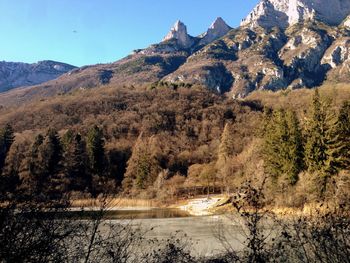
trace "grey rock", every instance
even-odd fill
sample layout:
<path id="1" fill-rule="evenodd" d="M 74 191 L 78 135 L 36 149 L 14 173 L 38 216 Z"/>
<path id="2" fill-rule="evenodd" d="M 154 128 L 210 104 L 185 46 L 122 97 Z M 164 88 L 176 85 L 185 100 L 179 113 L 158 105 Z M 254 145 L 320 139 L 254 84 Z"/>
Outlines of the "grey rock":
<path id="1" fill-rule="evenodd" d="M 188 35 L 187 30 L 187 28 L 184 23 L 182 23 L 179 19 L 171 29 L 170 31 L 163 40 L 163 42 L 174 40 L 176 40 L 178 44 L 184 48 L 188 48 L 192 46 L 194 43 L 194 41 L 192 37 Z"/>
<path id="2" fill-rule="evenodd" d="M 201 39 L 199 43 L 201 45 L 206 45 L 222 37 L 228 33 L 232 28 L 226 24 L 226 22 L 220 17 L 218 17 L 212 24 L 207 31 L 207 32 L 200 36 Z"/>
<path id="3" fill-rule="evenodd" d="M 8 62 L 2 61 L 0 64 L 0 93 L 17 87 L 30 86 L 39 84 L 55 79 L 60 76 L 74 69 L 74 66 L 58 62 L 52 61 L 42 61 L 37 63 L 31 64 L 16 62 Z"/>
<path id="4" fill-rule="evenodd" d="M 275 26 L 286 28 L 294 24 L 309 20 L 318 20 L 331 25 L 338 25 L 350 14 L 350 0 L 327 0 L 329 1 L 321 0 L 261 0 L 249 15 L 244 19 L 242 21 L 241 25 L 252 27 L 260 26 L 264 28 L 271 28 Z"/>

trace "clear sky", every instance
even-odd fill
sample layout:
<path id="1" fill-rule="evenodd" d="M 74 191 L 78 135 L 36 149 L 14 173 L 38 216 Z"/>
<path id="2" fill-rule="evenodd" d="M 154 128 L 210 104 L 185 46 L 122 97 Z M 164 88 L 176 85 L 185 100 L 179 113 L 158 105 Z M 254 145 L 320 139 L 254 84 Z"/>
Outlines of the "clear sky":
<path id="1" fill-rule="evenodd" d="M 153 43 L 160 42 L 178 18 L 187 25 L 189 33 L 194 36 L 204 32 L 216 17 L 221 16 L 230 26 L 234 27 L 238 25 L 241 19 L 245 17 L 259 0 L 0 0 L 0 32 L 1 36 L 0 47 L 0 60 L 32 63 L 42 60 L 54 60 L 68 63 L 78 66 L 91 64 L 113 62 L 129 54 L 135 49 L 144 48 Z"/>

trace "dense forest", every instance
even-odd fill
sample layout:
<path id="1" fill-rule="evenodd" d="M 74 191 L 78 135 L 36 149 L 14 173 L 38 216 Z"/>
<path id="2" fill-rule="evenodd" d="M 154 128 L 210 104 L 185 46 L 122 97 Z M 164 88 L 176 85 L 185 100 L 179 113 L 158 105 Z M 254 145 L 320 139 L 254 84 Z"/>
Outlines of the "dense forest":
<path id="1" fill-rule="evenodd" d="M 233 193 L 247 180 L 258 183 L 267 178 L 267 194 L 270 205 L 302 207 L 305 203 L 323 200 L 335 195 L 344 201 L 347 194 L 350 140 L 350 105 L 341 89 L 321 88 L 315 91 L 309 91 L 302 108 L 291 104 L 282 107 L 277 103 L 272 107 L 267 99 L 270 95 L 256 93 L 244 100 L 234 100 L 199 87 L 168 86 L 163 84 L 142 90 L 131 87 L 111 87 L 88 91 L 77 92 L 13 109 L 3 107 L 0 122 L 3 127 L 0 134 L 1 149 L 0 164 L 2 197 L 9 197 L 19 192 L 43 199 L 60 199 L 63 195 L 72 198 L 96 197 L 103 192 L 112 195 L 121 194 L 134 197 L 155 199 L 166 201 L 198 194 L 213 193 Z M 277 96 L 293 99 L 299 91 L 281 92 Z"/>

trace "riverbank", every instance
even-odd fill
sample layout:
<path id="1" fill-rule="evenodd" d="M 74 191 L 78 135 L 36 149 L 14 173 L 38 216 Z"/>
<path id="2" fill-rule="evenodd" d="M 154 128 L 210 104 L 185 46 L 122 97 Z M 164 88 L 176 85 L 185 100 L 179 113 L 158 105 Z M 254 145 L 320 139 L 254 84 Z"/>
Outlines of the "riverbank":
<path id="1" fill-rule="evenodd" d="M 172 203 L 165 204 L 159 201 L 155 200 L 120 198 L 90 199 L 80 199 L 72 200 L 70 210 L 72 211 L 84 209 L 85 210 L 96 211 L 102 208 L 109 211 L 143 211 L 155 209 L 177 209 L 187 213 L 192 216 L 205 216 L 231 213 L 235 211 L 230 202 L 230 197 L 223 195 L 215 195 L 207 197 L 199 197 L 191 199 L 175 201 Z M 325 213 L 331 209 L 328 207 L 333 207 L 331 204 L 322 206 L 319 204 L 315 203 L 313 204 L 308 204 L 301 208 L 281 207 L 267 207 L 266 209 L 270 211 L 277 216 L 282 217 L 312 216 L 316 213 Z"/>

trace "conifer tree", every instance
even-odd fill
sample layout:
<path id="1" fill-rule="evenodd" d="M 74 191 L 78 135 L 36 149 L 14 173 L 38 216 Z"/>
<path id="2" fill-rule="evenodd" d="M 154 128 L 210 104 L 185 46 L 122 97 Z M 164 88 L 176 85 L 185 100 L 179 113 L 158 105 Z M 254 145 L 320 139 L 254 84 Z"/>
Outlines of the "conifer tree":
<path id="1" fill-rule="evenodd" d="M 0 132 L 0 175 L 1 175 L 4 165 L 7 154 L 9 151 L 11 146 L 14 141 L 14 133 L 12 128 L 11 125 L 7 124 Z"/>
<path id="2" fill-rule="evenodd" d="M 62 173 L 62 147 L 61 143 L 60 138 L 56 130 L 52 129 L 49 129 L 43 143 L 39 148 L 39 162 L 41 162 L 42 168 L 42 175 L 44 183 L 44 189 L 41 191 L 45 194 L 45 198 L 59 198 L 62 194 L 64 187 L 64 179 Z"/>
<path id="3" fill-rule="evenodd" d="M 302 135 L 298 119 L 294 111 L 287 111 L 285 115 L 287 127 L 288 136 L 287 143 L 287 157 L 285 161 L 284 169 L 290 183 L 294 184 L 298 181 L 298 177 L 299 173 L 303 170 L 304 166 L 304 152 Z"/>
<path id="4" fill-rule="evenodd" d="M 141 133 L 136 141 L 132 151 L 132 154 L 127 164 L 127 168 L 123 182 L 124 189 L 128 190 L 132 188 L 142 189 L 146 189 L 150 184 L 152 184 L 157 177 L 159 170 L 158 163 L 156 157 L 156 153 L 155 146 L 156 142 L 154 138 L 143 138 Z"/>
<path id="5" fill-rule="evenodd" d="M 342 169 L 350 169 L 350 102 L 346 100 L 342 105 L 340 109 L 336 123 L 334 126 L 332 143 L 328 152 L 331 156 L 329 166 L 333 167 L 333 171 L 338 171 Z"/>
<path id="6" fill-rule="evenodd" d="M 80 134 L 73 135 L 73 139 L 68 147 L 66 145 L 66 150 L 64 155 L 65 163 L 65 173 L 71 190 L 82 191 L 91 189 L 91 185 L 92 181 L 91 175 L 86 171 L 87 162 L 87 158 L 86 153 L 85 144 Z"/>
<path id="7" fill-rule="evenodd" d="M 273 112 L 273 113 L 271 118 L 266 126 L 266 130 L 265 132 L 263 150 L 265 169 L 273 178 L 277 179 L 280 175 L 284 173 L 284 161 L 287 155 L 286 152 L 286 147 L 285 143 L 287 139 L 287 124 L 285 120 L 285 112 L 282 110 L 277 110 Z"/>
<path id="8" fill-rule="evenodd" d="M 221 136 L 220 144 L 218 148 L 216 167 L 219 174 L 219 176 L 222 180 L 223 185 L 227 186 L 228 182 L 227 182 L 229 175 L 230 171 L 229 170 L 230 160 L 232 156 L 233 152 L 233 140 L 230 125 L 227 123 L 224 128 L 223 132 Z"/>
<path id="9" fill-rule="evenodd" d="M 61 139 L 63 151 L 67 151 L 69 147 L 70 147 L 73 142 L 75 138 L 75 134 L 73 130 L 72 129 L 68 129 L 62 137 L 62 139 Z"/>
<path id="10" fill-rule="evenodd" d="M 276 179 L 281 176 L 284 176 L 292 185 L 296 183 L 298 179 L 298 175 L 301 171 L 303 167 L 303 146 L 301 132 L 296 114 L 292 111 L 286 111 L 281 109 L 273 112 L 272 117 L 269 118 L 266 124 L 263 147 L 263 153 L 266 172 Z"/>
<path id="11" fill-rule="evenodd" d="M 44 160 L 45 170 L 48 176 L 52 176 L 57 173 L 60 167 L 58 167 L 62 159 L 62 146 L 60 140 L 60 138 L 56 130 L 50 129 L 49 130 L 43 144 L 41 148 L 42 160 Z"/>
<path id="12" fill-rule="evenodd" d="M 308 121 L 306 130 L 307 140 L 305 147 L 305 162 L 309 172 L 319 172 L 323 175 L 328 175 L 333 172 L 333 165 L 331 149 L 332 148 L 333 140 L 334 133 L 333 128 L 335 124 L 335 119 L 331 111 L 329 110 L 331 106 L 331 101 L 323 100 L 321 99 L 318 90 L 316 88 L 311 107 L 311 113 Z"/>
<path id="13" fill-rule="evenodd" d="M 40 149 L 44 141 L 44 137 L 39 133 L 35 138 L 30 150 L 29 154 L 27 158 L 27 163 L 21 172 L 21 177 L 24 181 L 25 187 L 28 193 L 32 193 L 36 195 L 40 193 L 43 188 L 44 182 L 44 169 L 40 155 Z"/>
<path id="14" fill-rule="evenodd" d="M 230 129 L 230 125 L 227 123 L 224 128 L 223 133 L 222 133 L 219 147 L 218 152 L 218 161 L 226 162 L 231 155 L 232 155 L 233 149 L 233 140 L 232 135 Z"/>
<path id="15" fill-rule="evenodd" d="M 88 132 L 87 137 L 87 151 L 89 160 L 90 168 L 93 173 L 97 175 L 102 175 L 105 169 L 105 158 L 104 139 L 102 130 L 97 126 L 95 124 L 95 126 L 91 128 Z"/>

